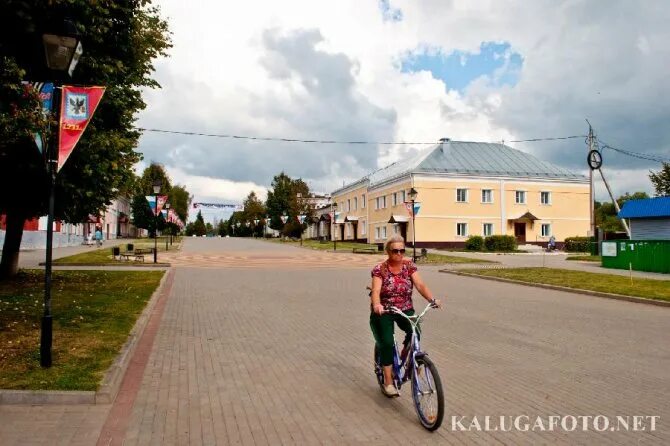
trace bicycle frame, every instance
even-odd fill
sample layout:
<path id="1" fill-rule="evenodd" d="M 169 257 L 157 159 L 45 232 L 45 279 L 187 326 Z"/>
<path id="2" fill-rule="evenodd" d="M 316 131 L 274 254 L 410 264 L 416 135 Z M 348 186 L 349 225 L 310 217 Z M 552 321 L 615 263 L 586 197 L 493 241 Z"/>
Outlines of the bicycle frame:
<path id="1" fill-rule="evenodd" d="M 393 372 L 393 378 L 398 389 L 400 389 L 402 383 L 409 380 L 416 368 L 415 356 L 424 354 L 420 349 L 419 337 L 417 334 L 420 322 L 429 309 L 434 308 L 434 304 L 428 304 L 419 315 L 409 316 L 404 313 L 399 309 L 395 307 L 390 307 L 387 311 L 400 315 L 409 321 L 412 331 L 410 342 L 411 347 L 405 358 L 401 361 L 398 353 L 397 344 L 394 339 L 395 349 L 394 347 Z"/>

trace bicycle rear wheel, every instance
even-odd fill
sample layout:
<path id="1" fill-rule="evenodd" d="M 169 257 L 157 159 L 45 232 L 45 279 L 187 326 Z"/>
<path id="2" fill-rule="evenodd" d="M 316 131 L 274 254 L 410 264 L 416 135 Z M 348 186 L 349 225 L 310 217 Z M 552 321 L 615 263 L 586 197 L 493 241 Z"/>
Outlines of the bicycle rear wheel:
<path id="1" fill-rule="evenodd" d="M 423 427 L 430 431 L 433 431 L 439 428 L 443 420 L 444 414 L 444 400 L 442 384 L 439 375 L 435 366 L 429 358 L 424 356 L 416 358 L 416 367 L 414 370 L 412 378 L 412 392 L 415 408 L 420 421 Z"/>

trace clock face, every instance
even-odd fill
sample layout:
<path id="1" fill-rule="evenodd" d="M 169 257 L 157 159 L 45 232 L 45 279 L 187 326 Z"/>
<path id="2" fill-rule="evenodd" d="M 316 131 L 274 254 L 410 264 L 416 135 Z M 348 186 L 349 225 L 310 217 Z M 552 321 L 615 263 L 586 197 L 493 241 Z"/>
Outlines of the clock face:
<path id="1" fill-rule="evenodd" d="M 596 150 L 591 150 L 588 155 L 587 160 L 589 167 L 593 170 L 599 169 L 602 165 L 602 156 L 600 152 Z"/>

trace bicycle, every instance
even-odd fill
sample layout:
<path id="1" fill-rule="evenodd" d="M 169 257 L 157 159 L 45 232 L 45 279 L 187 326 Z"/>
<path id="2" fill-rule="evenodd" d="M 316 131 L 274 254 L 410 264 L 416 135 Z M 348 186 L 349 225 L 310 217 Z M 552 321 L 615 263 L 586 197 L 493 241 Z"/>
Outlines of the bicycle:
<path id="1" fill-rule="evenodd" d="M 433 431 L 439 428 L 443 420 L 444 414 L 444 399 L 442 383 L 436 367 L 433 363 L 421 349 L 418 334 L 419 322 L 429 309 L 434 308 L 435 304 L 428 304 L 424 310 L 418 315 L 408 316 L 396 307 L 391 307 L 386 311 L 401 315 L 408 320 L 412 328 L 412 332 L 408 351 L 404 358 L 399 357 L 397 345 L 394 337 L 394 343 L 392 373 L 394 385 L 399 392 L 403 382 L 411 380 L 413 401 L 420 422 L 425 429 Z M 380 388 L 384 394 L 384 378 L 377 345 L 375 345 L 374 354 L 374 370 Z"/>

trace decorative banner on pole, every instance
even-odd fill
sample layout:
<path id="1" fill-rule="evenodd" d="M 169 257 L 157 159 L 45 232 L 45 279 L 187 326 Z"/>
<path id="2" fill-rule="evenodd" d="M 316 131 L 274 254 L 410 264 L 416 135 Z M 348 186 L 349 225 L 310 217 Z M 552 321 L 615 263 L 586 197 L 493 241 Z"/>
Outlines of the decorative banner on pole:
<path id="1" fill-rule="evenodd" d="M 162 209 L 161 212 L 161 214 L 165 221 L 167 222 L 168 215 L 168 211 L 166 209 Z"/>
<path id="2" fill-rule="evenodd" d="M 236 211 L 241 211 L 245 208 L 241 205 L 228 204 L 214 203 L 206 203 L 196 202 L 192 205 L 194 209 L 200 208 L 207 209 L 224 209 Z"/>
<path id="3" fill-rule="evenodd" d="M 408 213 L 411 218 L 412 216 L 412 202 L 405 202 L 404 204 Z M 421 206 L 421 202 L 414 202 L 414 216 L 418 215 Z"/>
<path id="4" fill-rule="evenodd" d="M 258 219 L 254 219 L 254 225 L 256 226 L 258 225 L 260 220 Z"/>
<path id="5" fill-rule="evenodd" d="M 280 218 L 283 224 L 287 224 L 286 223 L 288 219 L 289 218 L 285 215 L 281 215 L 283 216 L 280 216 Z"/>
<path id="6" fill-rule="evenodd" d="M 41 105 L 42 112 L 44 116 L 48 116 L 52 111 L 54 88 L 54 84 L 49 82 L 45 83 L 41 82 L 30 82 L 24 81 L 23 83 L 27 88 L 31 88 L 37 91 Z M 34 134 L 36 145 L 40 153 L 43 153 L 44 146 L 43 137 L 39 132 Z"/>
<path id="7" fill-rule="evenodd" d="M 176 217 L 174 209 L 169 209 L 168 212 L 168 217 L 167 221 L 171 223 L 175 223 L 176 221 Z"/>
<path id="8" fill-rule="evenodd" d="M 300 223 L 300 224 L 304 224 L 306 217 L 306 215 L 300 215 L 299 214 L 298 219 Z"/>
<path id="9" fill-rule="evenodd" d="M 158 199 L 157 206 L 156 214 L 157 216 L 159 212 L 161 212 L 164 206 L 168 199 L 168 196 L 166 195 L 158 195 L 157 198 Z"/>
<path id="10" fill-rule="evenodd" d="M 63 86 L 60 107 L 60 116 L 58 142 L 58 157 L 57 172 L 61 169 L 85 130 L 99 103 L 105 91 L 105 87 L 85 87 Z"/>
<path id="11" fill-rule="evenodd" d="M 145 200 L 146 199 L 153 214 L 156 215 L 156 197 L 151 195 L 147 196 L 145 196 Z"/>

